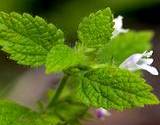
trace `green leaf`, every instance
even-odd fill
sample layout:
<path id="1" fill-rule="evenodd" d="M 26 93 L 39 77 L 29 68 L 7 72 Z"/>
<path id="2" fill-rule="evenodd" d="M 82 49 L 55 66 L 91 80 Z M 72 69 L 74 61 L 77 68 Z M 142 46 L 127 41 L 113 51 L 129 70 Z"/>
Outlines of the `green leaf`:
<path id="1" fill-rule="evenodd" d="M 66 100 L 60 101 L 54 106 L 48 109 L 44 112 L 40 113 L 32 111 L 32 110 L 15 103 L 11 101 L 5 100 L 0 100 L 0 125 L 40 125 L 52 125 L 77 124 L 79 123 L 81 118 L 83 118 L 83 117 L 86 112 L 88 108 L 84 105 L 77 102 L 74 102 L 70 100 Z"/>
<path id="2" fill-rule="evenodd" d="M 46 72 L 48 73 L 59 72 L 68 68 L 72 66 L 74 66 L 78 64 L 83 62 L 83 55 L 74 49 L 71 48 L 66 45 L 58 45 L 54 47 L 53 47 L 49 53 L 48 54 L 46 61 Z"/>
<path id="3" fill-rule="evenodd" d="M 91 70 L 80 74 L 76 81 L 73 83 L 79 84 L 75 91 L 76 96 L 75 96 L 77 100 L 78 100 L 89 106 L 97 107 L 102 107 L 108 109 L 122 110 L 130 108 L 139 107 L 143 107 L 144 105 L 153 104 L 158 104 L 159 100 L 151 93 L 152 89 L 152 87 L 145 83 L 145 81 L 136 74 L 134 74 L 126 70 L 122 70 L 114 66 L 105 65 L 107 66 L 104 68 L 100 68 Z"/>
<path id="4" fill-rule="evenodd" d="M 88 109 L 88 107 L 87 107 L 83 104 L 82 104 L 70 99 L 67 100 L 67 99 L 59 101 L 56 105 L 52 106 L 54 107 L 49 108 L 47 113 L 50 115 L 53 115 L 54 114 L 60 118 L 62 123 L 65 124 L 76 124 L 80 123 L 80 120 L 82 120 L 86 113 Z"/>
<path id="5" fill-rule="evenodd" d="M 30 110 L 30 109 L 24 107 L 10 101 L 2 100 L 0 102 L 0 124 L 3 125 L 23 125 L 21 124 L 26 125 L 37 125 L 52 124 L 57 125 L 55 124 L 60 123 L 60 119 L 58 117 L 51 115 L 53 116 L 46 115 L 48 116 L 42 115 L 41 115 L 35 112 Z M 52 121 L 51 119 L 52 116 Z"/>
<path id="6" fill-rule="evenodd" d="M 0 46 L 2 46 L 2 50 L 10 54 L 11 54 L 10 58 L 17 61 L 20 64 L 35 66 L 39 66 L 45 63 L 46 58 L 47 54 L 53 46 L 57 45 L 58 44 L 64 44 L 64 39 L 63 32 L 55 27 L 53 24 L 48 24 L 41 18 L 37 16 L 36 17 L 32 17 L 31 15 L 24 13 L 23 15 L 13 12 L 9 14 L 2 12 L 0 12 Z"/>
<path id="7" fill-rule="evenodd" d="M 96 62 L 101 63 L 115 63 L 117 65 L 121 64 L 124 60 L 133 54 L 138 53 L 143 53 L 145 51 L 150 49 L 151 47 L 150 41 L 153 36 L 153 32 L 146 31 L 138 32 L 130 31 L 130 32 L 123 34 L 121 34 L 113 39 L 111 41 L 109 44 L 101 48 L 96 54 L 96 59 L 95 57 Z"/>
<path id="8" fill-rule="evenodd" d="M 106 9 L 98 11 L 98 12 L 90 14 L 90 16 L 89 17 L 85 17 L 81 23 L 80 24 L 78 30 L 78 36 L 83 45 L 87 46 L 88 47 L 96 47 L 102 45 L 104 45 L 108 43 L 112 35 L 113 29 L 113 19 L 111 11 L 109 8 L 106 8 Z"/>

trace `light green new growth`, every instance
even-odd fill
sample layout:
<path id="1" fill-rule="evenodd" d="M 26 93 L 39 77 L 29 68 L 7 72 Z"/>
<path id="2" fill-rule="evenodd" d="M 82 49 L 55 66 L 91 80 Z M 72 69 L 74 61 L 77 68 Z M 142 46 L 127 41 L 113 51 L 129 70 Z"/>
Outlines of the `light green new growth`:
<path id="1" fill-rule="evenodd" d="M 74 66 L 78 64 L 83 62 L 83 59 L 81 53 L 80 53 L 74 49 L 71 48 L 66 45 L 58 45 L 54 47 L 53 47 L 49 53 L 48 54 L 46 61 L 46 72 L 48 73 L 59 72 L 64 70 L 72 66 Z"/>
<path id="2" fill-rule="evenodd" d="M 151 47 L 150 41 L 153 36 L 153 33 L 148 31 L 143 31 L 139 32 L 129 31 L 129 32 L 124 34 L 120 34 L 120 35 L 114 38 L 110 41 L 110 43 L 105 46 L 101 47 L 97 53 L 96 51 L 96 56 L 95 61 L 98 63 L 115 63 L 116 65 L 120 65 L 124 60 L 133 54 L 138 53 L 143 53 L 145 51 L 150 49 Z"/>
<path id="3" fill-rule="evenodd" d="M 11 59 L 15 60 L 20 64 L 35 66 L 38 66 L 44 64 L 47 54 L 53 46 L 57 45 L 58 44 L 64 44 L 64 39 L 63 32 L 55 27 L 53 24 L 46 24 L 45 20 L 40 17 L 36 16 L 35 18 L 30 15 L 25 13 L 22 15 L 19 14 L 14 12 L 9 14 L 2 12 L 0 12 L 0 44 L 3 48 L 4 51 L 10 54 L 11 54 Z"/>
<path id="4" fill-rule="evenodd" d="M 48 24 L 41 18 L 37 16 L 33 17 L 26 13 L 22 15 L 13 12 L 9 14 L 0 11 L 0 46 L 2 46 L 2 50 L 10 54 L 10 58 L 16 61 L 20 64 L 32 66 L 38 66 L 45 65 L 46 69 L 46 73 L 64 72 L 64 76 L 60 82 L 58 88 L 46 107 L 43 112 L 35 112 L 29 109 L 9 101 L 1 100 L 0 103 L 0 125 L 45 125 L 75 125 L 79 124 L 79 118 L 82 118 L 86 113 L 87 109 L 91 106 L 97 108 L 102 107 L 106 109 L 111 109 L 122 110 L 130 108 L 139 107 L 150 104 L 159 104 L 159 101 L 154 94 L 151 93 L 152 87 L 148 85 L 140 75 L 129 71 L 120 69 L 119 66 L 126 58 L 135 53 L 142 53 L 151 48 L 149 41 L 153 35 L 152 32 L 145 31 L 143 32 L 136 32 L 130 31 L 127 33 L 121 34 L 111 40 L 113 29 L 113 16 L 110 9 L 106 8 L 90 15 L 90 16 L 83 19 L 78 28 L 78 34 L 79 40 L 75 47 L 72 48 L 64 44 L 64 39 L 63 32 L 55 27 L 53 24 Z M 67 94 L 62 90 L 68 89 Z"/>
<path id="5" fill-rule="evenodd" d="M 145 81 L 136 74 L 131 73 L 131 72 L 126 70 L 122 70 L 114 66 L 108 65 L 107 64 L 105 68 L 100 68 L 91 70 L 84 73 L 80 74 L 80 78 L 75 81 L 79 86 L 77 88 L 75 93 L 76 95 L 76 99 L 79 100 L 89 106 L 97 107 L 102 107 L 106 109 L 111 109 L 122 110 L 130 108 L 138 107 L 142 107 L 146 104 L 158 104 L 159 100 L 151 93 L 152 89 L 152 87 L 145 83 Z"/>
<path id="6" fill-rule="evenodd" d="M 89 17 L 85 17 L 81 23 L 80 24 L 78 30 L 78 36 L 83 45 L 87 46 L 88 47 L 97 47 L 102 45 L 106 45 L 109 41 L 112 35 L 113 29 L 113 17 L 110 9 L 108 8 L 106 8 L 106 9 L 98 11 L 98 12 L 90 14 L 90 16 Z"/>

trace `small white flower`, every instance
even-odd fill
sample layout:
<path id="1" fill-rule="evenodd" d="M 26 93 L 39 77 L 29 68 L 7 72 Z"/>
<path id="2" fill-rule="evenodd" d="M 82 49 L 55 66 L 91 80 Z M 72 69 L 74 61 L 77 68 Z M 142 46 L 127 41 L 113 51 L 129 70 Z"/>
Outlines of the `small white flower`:
<path id="1" fill-rule="evenodd" d="M 116 37 L 117 35 L 121 33 L 125 33 L 129 31 L 127 29 L 123 29 L 123 20 L 122 22 L 123 18 L 122 16 L 119 16 L 112 21 L 115 23 L 113 29 L 114 27 L 114 31 L 112 33 L 112 38 Z"/>
<path id="2" fill-rule="evenodd" d="M 111 114 L 109 111 L 103 108 L 100 108 L 96 109 L 96 114 L 97 118 L 102 119 L 100 120 L 104 120 L 106 116 L 110 116 Z"/>
<path id="3" fill-rule="evenodd" d="M 134 54 L 127 58 L 119 67 L 125 69 L 127 69 L 131 71 L 135 71 L 140 69 L 145 70 L 149 72 L 154 75 L 158 75 L 159 74 L 157 69 L 154 67 L 150 65 L 153 63 L 153 58 L 149 58 L 152 56 L 153 52 L 154 51 L 148 51 L 150 52 L 145 51 L 144 53 L 140 54 L 141 53 Z"/>

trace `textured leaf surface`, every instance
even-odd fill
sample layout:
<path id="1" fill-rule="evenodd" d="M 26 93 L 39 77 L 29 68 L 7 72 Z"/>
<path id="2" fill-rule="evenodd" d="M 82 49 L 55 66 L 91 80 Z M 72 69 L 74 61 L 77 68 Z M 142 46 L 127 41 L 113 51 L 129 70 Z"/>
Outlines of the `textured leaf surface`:
<path id="1" fill-rule="evenodd" d="M 139 77 L 139 75 L 131 73 L 131 72 L 124 70 L 122 70 L 116 67 L 112 66 L 106 66 L 105 68 L 101 68 L 92 70 L 85 73 L 81 74 L 79 79 L 77 79 L 77 82 L 79 82 L 79 86 L 77 88 L 75 93 L 76 95 L 77 100 L 79 100 L 84 103 L 90 106 L 99 107 L 103 107 L 107 109 L 111 109 L 122 110 L 130 108 L 138 107 L 142 107 L 146 104 L 158 104 L 159 102 L 157 98 L 151 93 L 152 89 L 151 86 L 147 85 L 144 80 Z"/>
<path id="2" fill-rule="evenodd" d="M 41 18 L 37 16 L 35 18 L 30 15 L 25 13 L 22 15 L 19 14 L 14 12 L 9 14 L 2 12 L 0 12 L 0 46 L 2 46 L 2 50 L 10 54 L 11 54 L 11 59 L 18 61 L 18 63 L 28 65 L 34 66 L 38 66 L 44 64 L 45 62 L 46 56 L 49 50 L 55 45 L 59 44 L 63 44 L 64 39 L 62 31 L 58 29 L 52 24 L 48 24 Z"/>
<path id="3" fill-rule="evenodd" d="M 94 47 L 102 45 L 104 45 L 109 42 L 111 35 L 112 37 L 113 27 L 113 19 L 111 11 L 109 8 L 106 8 L 106 9 L 98 11 L 99 12 L 93 13 L 88 17 L 84 18 L 82 22 L 80 23 L 78 31 L 78 35 L 81 42 L 88 47 Z"/>
<path id="4" fill-rule="evenodd" d="M 111 42 L 107 45 L 106 46 L 101 48 L 96 54 L 96 62 L 101 63 L 114 63 L 118 65 L 122 63 L 126 58 L 135 53 L 143 53 L 145 51 L 150 49 L 151 47 L 150 41 L 153 35 L 153 33 L 148 31 L 140 32 L 136 32 L 130 31 L 130 32 L 123 34 L 120 35 L 111 40 Z"/>
<path id="5" fill-rule="evenodd" d="M 75 50 L 71 48 L 66 45 L 58 45 L 54 47 L 53 47 L 49 53 L 47 57 L 46 64 L 46 72 L 48 73 L 55 72 L 59 72 L 68 68 L 77 64 L 81 63 L 82 59 L 83 61 L 82 55 Z"/>

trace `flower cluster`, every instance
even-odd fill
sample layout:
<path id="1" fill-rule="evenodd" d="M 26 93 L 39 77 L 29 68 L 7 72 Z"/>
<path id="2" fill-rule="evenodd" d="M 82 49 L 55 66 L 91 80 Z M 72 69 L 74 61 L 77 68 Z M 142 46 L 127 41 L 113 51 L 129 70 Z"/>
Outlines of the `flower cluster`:
<path id="1" fill-rule="evenodd" d="M 145 51 L 145 52 L 141 54 L 139 53 L 134 54 L 127 58 L 119 67 L 123 69 L 128 69 L 129 71 L 133 71 L 133 72 L 140 69 L 145 70 L 149 72 L 153 75 L 157 75 L 159 74 L 157 69 L 154 67 L 150 65 L 153 63 L 153 58 L 151 58 L 151 57 L 153 53 L 153 51 L 148 51 L 150 52 Z"/>

